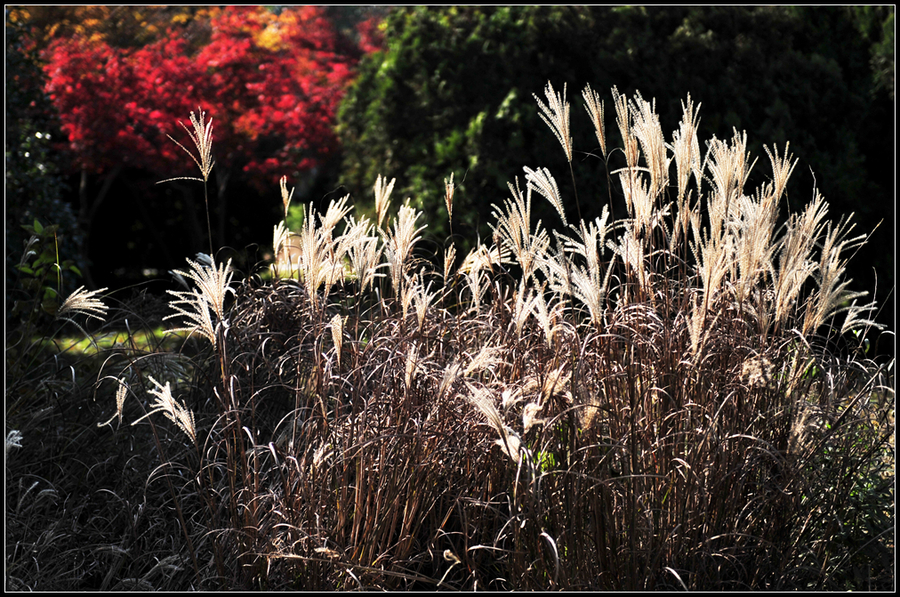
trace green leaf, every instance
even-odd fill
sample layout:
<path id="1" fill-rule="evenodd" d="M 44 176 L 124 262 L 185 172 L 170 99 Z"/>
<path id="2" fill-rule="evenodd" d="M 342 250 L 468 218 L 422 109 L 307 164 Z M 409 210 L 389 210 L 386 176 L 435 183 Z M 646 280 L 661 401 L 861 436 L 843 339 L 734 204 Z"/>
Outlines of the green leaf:
<path id="1" fill-rule="evenodd" d="M 38 268 L 46 264 L 55 262 L 54 256 L 52 254 L 48 254 L 48 251 L 45 250 L 33 263 L 33 267 L 37 269 Z"/>

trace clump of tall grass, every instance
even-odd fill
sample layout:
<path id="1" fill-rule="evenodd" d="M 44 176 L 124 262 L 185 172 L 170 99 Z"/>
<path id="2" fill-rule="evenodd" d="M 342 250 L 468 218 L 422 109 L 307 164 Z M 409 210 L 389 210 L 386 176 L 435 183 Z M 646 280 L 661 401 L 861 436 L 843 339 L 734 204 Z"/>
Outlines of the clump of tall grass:
<path id="1" fill-rule="evenodd" d="M 509 185 L 510 197 L 496 205 L 493 239 L 457 262 L 453 244 L 446 248 L 440 270 L 419 259 L 427 221 L 407 202 L 390 217 L 392 181 L 375 181 L 376 221 L 351 217 L 346 196 L 322 212 L 306 207 L 302 230 L 290 234 L 281 223 L 274 230 L 275 278 L 270 284 L 253 275 L 232 285 L 230 265 L 189 263 L 197 289 L 175 294 L 175 313 L 209 345 L 188 390 L 196 412 L 153 378 L 156 405 L 188 439 L 192 503 L 206 515 L 180 517 L 201 582 L 210 586 L 313 589 L 378 588 L 694 590 L 892 587 L 893 580 L 893 366 L 866 358 L 862 341 L 878 329 L 867 317 L 875 306 L 849 287 L 847 254 L 864 241 L 847 219 L 829 222 L 827 204 L 817 190 L 807 207 L 779 224 L 779 204 L 796 161 L 787 150 L 767 149 L 772 180 L 749 192 L 744 188 L 752 167 L 743 132 L 700 148 L 698 107 L 687 97 L 680 125 L 667 143 L 652 104 L 612 90 L 623 163 L 611 173 L 625 199 L 626 217 L 570 222 L 552 172 L 525 167 L 524 190 L 518 178 Z M 542 115 L 572 162 L 568 102 L 548 85 Z M 607 164 L 609 159 L 603 102 L 588 86 L 583 97 Z M 551 231 L 530 215 L 535 190 L 557 210 L 564 227 Z M 452 214 L 453 183 L 445 181 L 448 213 Z M 281 182 L 285 213 L 292 197 Z"/>
<path id="2" fill-rule="evenodd" d="M 171 548 L 171 537 L 181 529 L 167 518 L 172 495 L 158 484 L 159 454 L 145 448 L 148 425 L 129 431 L 129 439 L 142 447 L 135 454 L 97 421 L 105 417 L 109 386 L 103 378 L 105 366 L 120 373 L 121 385 L 139 388 L 148 377 L 186 380 L 192 378 L 186 356 L 165 353 L 160 339 L 147 331 L 162 325 L 162 315 L 153 313 L 153 300 L 145 292 L 123 301 L 105 288 L 88 291 L 81 287 L 72 291 L 63 272 L 79 275 L 78 268 L 58 255 L 57 236 L 67 231 L 34 220 L 17 269 L 17 282 L 7 290 L 5 416 L 7 422 L 5 472 L 6 588 L 10 590 L 147 589 L 169 588 L 169 582 L 183 586 L 184 567 Z M 181 449 L 167 452 L 176 461 L 182 458 Z M 115 392 L 120 409 L 126 395 Z"/>

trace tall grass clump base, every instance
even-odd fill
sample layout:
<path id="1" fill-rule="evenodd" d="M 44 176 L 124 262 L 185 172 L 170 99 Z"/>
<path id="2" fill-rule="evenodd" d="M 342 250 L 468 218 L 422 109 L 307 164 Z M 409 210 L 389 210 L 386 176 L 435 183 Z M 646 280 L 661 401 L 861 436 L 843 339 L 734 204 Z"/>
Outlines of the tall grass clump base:
<path id="1" fill-rule="evenodd" d="M 265 283 L 257 274 L 233 283 L 230 264 L 189 262 L 195 289 L 174 295 L 175 316 L 207 345 L 191 380 L 169 386 L 153 378 L 151 410 L 168 416 L 185 445 L 172 499 L 201 587 L 328 590 L 369 588 L 688 590 L 883 589 L 893 588 L 894 368 L 866 357 L 866 341 L 878 331 L 868 318 L 874 306 L 848 287 L 848 255 L 865 240 L 847 219 L 829 221 L 827 204 L 815 188 L 805 209 L 783 218 L 778 208 L 796 162 L 787 148 L 766 148 L 771 179 L 756 190 L 744 189 L 752 167 L 744 133 L 709 141 L 701 154 L 697 110 L 688 96 L 680 125 L 667 143 L 652 104 L 611 90 L 622 147 L 608 152 L 603 102 L 588 86 L 583 95 L 610 174 L 610 189 L 624 195 L 627 214 L 571 223 L 552 172 L 538 167 L 511 181 L 509 197 L 496 204 L 493 239 L 457 261 L 453 244 L 429 264 L 421 248 L 427 222 L 408 203 L 391 210 L 392 180 L 375 183 L 377 221 L 352 217 L 346 196 L 321 212 L 308 205 L 300 232 L 275 226 L 273 280 Z M 539 109 L 572 163 L 568 103 L 548 85 Z M 564 226 L 550 230 L 531 216 L 535 191 L 556 209 Z M 452 213 L 453 179 L 447 185 L 448 213 Z M 285 213 L 291 198 L 282 183 Z"/>
<path id="2" fill-rule="evenodd" d="M 176 517 L 170 517 L 173 496 L 181 498 L 181 487 L 168 476 L 179 468 L 170 463 L 183 461 L 183 441 L 169 442 L 164 432 L 153 440 L 156 428 L 146 425 L 127 430 L 126 442 L 97 421 L 110 418 L 108 405 L 114 400 L 121 410 L 129 389 L 140 390 L 149 378 L 191 380 L 188 356 L 172 352 L 172 339 L 161 340 L 157 333 L 168 306 L 145 292 L 123 299 L 119 293 L 71 288 L 62 274 L 81 275 L 76 266 L 59 256 L 59 237 L 68 232 L 56 225 L 43 225 L 35 219 L 18 265 L 16 281 L 7 289 L 5 415 L 6 425 L 5 472 L 6 590 L 37 591 L 153 589 L 189 586 L 195 576 L 186 552 L 180 548 L 186 538 Z M 165 449 L 167 465 L 160 468 L 160 447 Z M 113 369 L 117 377 L 103 375 Z"/>

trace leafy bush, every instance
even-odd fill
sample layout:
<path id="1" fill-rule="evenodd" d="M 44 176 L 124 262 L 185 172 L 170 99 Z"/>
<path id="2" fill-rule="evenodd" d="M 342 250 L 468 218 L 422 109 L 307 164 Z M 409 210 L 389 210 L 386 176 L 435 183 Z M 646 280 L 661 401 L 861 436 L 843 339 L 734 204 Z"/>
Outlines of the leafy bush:
<path id="1" fill-rule="evenodd" d="M 42 91 L 44 81 L 35 55 L 24 39 L 24 26 L 6 21 L 6 120 L 5 139 L 6 275 L 6 284 L 11 289 L 15 283 L 16 265 L 29 238 L 23 231 L 22 226 L 29 226 L 36 219 L 55 222 L 65 233 L 57 236 L 62 253 L 77 259 L 79 264 L 84 265 L 81 253 L 82 237 L 71 206 L 61 199 L 65 186 L 51 152 L 51 139 L 59 124 L 48 115 L 52 113 L 49 99 Z M 68 280 L 75 279 L 69 274 L 65 274 Z"/>

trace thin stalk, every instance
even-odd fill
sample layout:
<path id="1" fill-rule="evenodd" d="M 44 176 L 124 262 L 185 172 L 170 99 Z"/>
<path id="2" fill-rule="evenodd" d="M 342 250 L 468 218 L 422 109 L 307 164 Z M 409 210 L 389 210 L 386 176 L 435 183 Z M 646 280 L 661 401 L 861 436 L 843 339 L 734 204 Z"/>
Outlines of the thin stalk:
<path id="1" fill-rule="evenodd" d="M 204 198 L 206 209 L 206 216 L 208 229 L 208 233 L 210 252 L 211 258 L 214 254 L 213 249 L 213 245 L 211 229 L 210 212 L 208 200 L 208 186 L 207 181 L 208 180 L 204 179 Z"/>

